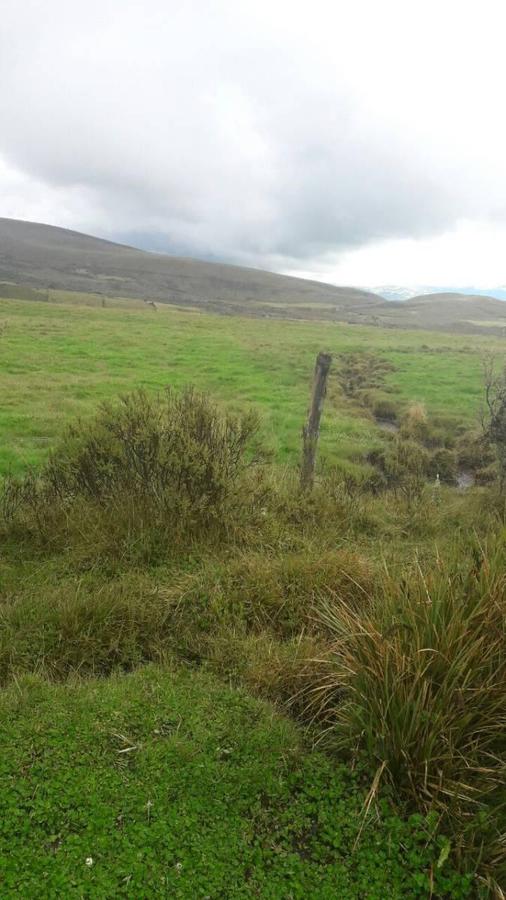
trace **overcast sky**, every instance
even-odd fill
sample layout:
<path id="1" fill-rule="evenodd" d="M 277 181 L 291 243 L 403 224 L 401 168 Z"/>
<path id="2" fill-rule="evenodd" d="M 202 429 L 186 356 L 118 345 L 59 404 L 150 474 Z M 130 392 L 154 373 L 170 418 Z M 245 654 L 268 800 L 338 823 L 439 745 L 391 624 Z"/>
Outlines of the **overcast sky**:
<path id="1" fill-rule="evenodd" d="M 172 253 L 218 259 L 355 285 L 414 284 L 493 286 L 506 283 L 506 3 L 502 0 L 310 0 L 178 0 L 0 0 L 0 215 L 57 224 Z"/>

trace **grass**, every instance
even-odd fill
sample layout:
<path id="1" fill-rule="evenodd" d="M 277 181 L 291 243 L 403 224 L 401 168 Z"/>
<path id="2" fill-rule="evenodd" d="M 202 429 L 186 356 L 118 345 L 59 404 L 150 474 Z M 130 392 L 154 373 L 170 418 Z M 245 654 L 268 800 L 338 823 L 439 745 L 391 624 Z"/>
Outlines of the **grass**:
<path id="1" fill-rule="evenodd" d="M 473 470 L 493 461 L 461 431 L 475 424 L 482 397 L 481 359 L 486 349 L 503 350 L 501 340 L 314 323 L 218 317 L 160 306 L 157 313 L 135 301 L 108 301 L 104 309 L 95 297 L 51 292 L 50 303 L 0 299 L 1 473 L 37 468 L 24 482 L 6 478 L 1 506 L 0 605 L 1 716 L 7 725 L 0 748 L 0 775 L 7 788 L 0 838 L 11 855 L 0 868 L 0 896 L 139 896 L 140 881 L 146 896 L 369 897 L 504 897 L 504 722 L 504 510 L 493 484 L 464 493 L 443 485 L 437 492 L 425 482 L 444 454 L 457 466 L 456 452 L 472 457 Z M 336 356 L 324 414 L 319 479 L 311 496 L 298 493 L 296 465 L 315 355 L 323 348 Z M 362 354 L 353 365 L 361 375 L 364 349 L 381 378 L 355 395 L 344 395 L 336 373 L 340 354 Z M 399 423 L 396 439 L 378 429 L 373 411 Z M 142 393 L 97 415 L 97 406 L 135 388 Z M 214 398 L 162 392 L 191 382 Z M 328 730 L 327 754 L 306 747 L 304 737 L 321 738 Z M 258 443 L 272 452 L 272 463 L 257 455 Z M 404 455 L 398 466 L 387 465 L 394 451 Z"/>
<path id="2" fill-rule="evenodd" d="M 326 601 L 320 612 L 333 641 L 319 679 L 316 675 L 308 692 L 318 714 L 327 719 L 335 745 L 356 753 L 358 749 L 404 794 L 411 792 L 417 803 L 440 811 L 462 842 L 462 851 L 468 859 L 471 852 L 469 834 L 479 842 L 474 851 L 485 860 L 499 861 L 504 875 L 504 809 L 506 805 L 506 660 L 505 549 L 504 540 L 474 553 L 469 562 L 462 551 L 457 562 L 439 564 L 433 572 L 413 574 L 408 581 L 387 580 L 371 601 L 356 612 L 342 596 Z"/>
<path id="3" fill-rule="evenodd" d="M 9 586 L 6 559 L 2 567 L 3 597 L 0 606 L 0 682 L 6 684 L 21 673 L 42 672 L 52 678 L 64 679 L 79 671 L 82 675 L 109 674 L 118 668 L 129 670 L 142 663 L 172 656 L 184 661 L 209 663 L 228 679 L 251 681 L 264 665 L 262 680 L 267 693 L 273 692 L 268 677 L 274 655 L 268 643 L 297 641 L 302 633 L 311 633 L 316 599 L 328 597 L 336 590 L 356 607 L 373 585 L 378 572 L 369 561 L 345 549 L 340 552 L 287 554 L 269 559 L 264 554 L 243 553 L 224 560 L 213 556 L 192 564 L 181 559 L 172 565 L 106 576 L 103 570 L 61 572 L 48 560 L 33 563 L 24 574 L 16 566 Z M 256 651 L 249 662 L 247 656 L 250 649 Z"/>
<path id="4" fill-rule="evenodd" d="M 0 698 L 3 728 L 0 743 L 1 808 L 0 825 L 0 890 L 2 898 L 90 897 L 197 897 L 329 898 L 424 898 L 428 896 L 468 897 L 473 878 L 453 872 L 444 836 L 434 837 L 434 822 L 417 816 L 403 822 L 384 798 L 360 839 L 367 788 L 362 778 L 317 752 L 308 753 L 296 728 L 269 707 L 206 676 L 151 668 L 101 681 L 75 681 L 56 686 L 33 677 L 21 679 Z"/>
<path id="5" fill-rule="evenodd" d="M 142 393 L 100 414 L 92 428 L 71 435 L 35 481 L 20 482 L 22 503 L 3 526 L 5 583 L 0 611 L 0 676 L 7 682 L 32 671 L 57 679 L 130 670 L 148 661 L 176 660 L 181 667 L 200 667 L 281 704 L 290 702 L 292 710 L 305 718 L 314 708 L 305 698 L 324 697 L 315 717 L 332 732 L 332 745 L 365 770 L 383 773 L 400 800 L 407 799 L 449 833 L 462 871 L 477 866 L 491 879 L 504 870 L 499 786 L 504 775 L 504 542 L 498 541 L 497 554 L 473 560 L 473 545 L 463 541 L 458 566 L 438 555 L 435 576 L 403 566 L 400 577 L 388 579 L 372 556 L 359 556 L 356 530 L 371 529 L 357 496 L 341 494 L 338 483 L 326 480 L 312 496 L 285 493 L 275 481 L 263 488 L 236 438 L 243 431 L 192 392 L 151 404 Z M 434 500 L 422 494 L 411 497 L 407 511 L 412 528 L 417 517 L 441 532 L 443 516 Z M 245 506 L 252 477 L 261 489 L 262 508 Z M 197 435 L 209 427 L 208 441 L 199 453 Z M 233 504 L 221 491 L 233 487 Z M 385 514 L 383 498 L 372 502 Z"/>
<path id="6" fill-rule="evenodd" d="M 300 431 L 306 412 L 311 374 L 316 353 L 323 347 L 336 355 L 365 349 L 385 355 L 397 368 L 387 379 L 400 405 L 416 399 L 425 402 L 430 413 L 446 413 L 472 424 L 478 413 L 481 394 L 481 357 L 486 347 L 503 351 L 500 340 L 350 326 L 211 316 L 159 306 L 158 313 L 132 301 L 103 309 L 85 305 L 85 296 L 72 301 L 66 294 L 58 304 L 0 299 L 0 387 L 2 393 L 0 471 L 17 471 L 43 460 L 60 435 L 65 424 L 80 416 L 90 416 L 100 402 L 137 387 L 155 391 L 169 384 L 177 388 L 191 382 L 237 409 L 253 406 L 262 414 L 264 434 L 280 463 L 293 463 L 298 458 Z M 383 438 L 373 423 L 334 395 L 327 403 L 321 437 L 321 457 L 352 468 L 360 465 L 360 454 Z"/>

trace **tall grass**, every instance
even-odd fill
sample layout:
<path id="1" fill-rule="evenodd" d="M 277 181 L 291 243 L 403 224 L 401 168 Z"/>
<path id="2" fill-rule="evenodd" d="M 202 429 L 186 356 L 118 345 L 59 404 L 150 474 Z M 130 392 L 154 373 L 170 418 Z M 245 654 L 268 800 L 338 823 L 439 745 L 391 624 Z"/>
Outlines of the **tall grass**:
<path id="1" fill-rule="evenodd" d="M 228 676 L 245 672 L 239 647 L 251 658 L 255 645 L 258 649 L 256 663 L 258 681 L 269 682 L 269 658 L 288 656 L 280 648 L 283 643 L 295 643 L 315 634 L 315 611 L 318 601 L 329 594 L 329 585 L 338 586 L 353 608 L 362 604 L 373 584 L 375 567 L 359 555 L 345 550 L 322 554 L 306 552 L 270 559 L 260 553 L 242 553 L 225 561 L 214 558 L 203 560 L 195 571 L 164 569 L 149 571 L 129 571 L 108 579 L 102 571 L 43 581 L 42 577 L 0 600 L 0 681 L 6 681 L 20 672 L 44 671 L 52 677 L 63 678 L 74 672 L 105 675 L 117 668 L 130 669 L 141 663 L 172 655 L 187 662 L 212 663 L 213 668 Z M 266 674 L 261 675 L 262 657 L 265 661 Z M 268 651 L 267 642 L 277 648 Z"/>
<path id="2" fill-rule="evenodd" d="M 319 675 L 308 693 L 309 709 L 324 721 L 336 747 L 364 755 L 403 796 L 409 795 L 422 809 L 435 809 L 453 824 L 458 846 L 489 862 L 506 881 L 506 834 L 504 830 L 506 798 L 506 578 L 504 541 L 476 550 L 472 562 L 455 561 L 453 567 L 442 563 L 429 573 L 419 571 L 400 581 L 386 575 L 380 592 L 367 608 L 357 611 L 338 596 L 321 604 L 320 621 L 333 643 L 328 655 L 320 661 Z"/>

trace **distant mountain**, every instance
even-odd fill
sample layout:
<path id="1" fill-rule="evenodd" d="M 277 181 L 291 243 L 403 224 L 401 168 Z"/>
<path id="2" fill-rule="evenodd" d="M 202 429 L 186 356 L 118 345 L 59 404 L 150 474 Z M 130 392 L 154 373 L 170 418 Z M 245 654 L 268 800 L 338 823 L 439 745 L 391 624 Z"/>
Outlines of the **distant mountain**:
<path id="1" fill-rule="evenodd" d="M 396 301 L 409 299 L 416 296 L 431 294 L 457 294 L 462 295 L 485 296 L 493 297 L 500 300 L 506 300 L 506 286 L 499 286 L 485 289 L 470 287 L 412 286 L 382 286 L 372 288 L 373 292 L 386 299 Z"/>
<path id="2" fill-rule="evenodd" d="M 340 287 L 254 269 L 148 252 L 57 227 L 10 219 L 0 218 L 0 282 L 11 282 L 31 288 L 58 289 L 102 294 L 106 296 L 144 299 L 224 313 L 297 318 L 345 319 L 350 316 L 367 317 L 375 306 L 383 304 L 383 300 L 371 292 L 350 287 Z M 2 294 L 9 293 L 5 285 Z"/>

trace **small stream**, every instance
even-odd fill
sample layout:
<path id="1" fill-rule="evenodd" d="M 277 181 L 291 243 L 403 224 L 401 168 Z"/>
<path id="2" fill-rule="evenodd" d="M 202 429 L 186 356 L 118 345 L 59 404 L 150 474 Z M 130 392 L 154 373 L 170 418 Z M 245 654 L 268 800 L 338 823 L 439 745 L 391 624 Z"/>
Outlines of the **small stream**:
<path id="1" fill-rule="evenodd" d="M 475 477 L 473 473 L 468 471 L 462 470 L 457 473 L 457 485 L 458 489 L 462 490 L 466 490 L 474 486 L 475 482 Z"/>

